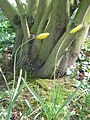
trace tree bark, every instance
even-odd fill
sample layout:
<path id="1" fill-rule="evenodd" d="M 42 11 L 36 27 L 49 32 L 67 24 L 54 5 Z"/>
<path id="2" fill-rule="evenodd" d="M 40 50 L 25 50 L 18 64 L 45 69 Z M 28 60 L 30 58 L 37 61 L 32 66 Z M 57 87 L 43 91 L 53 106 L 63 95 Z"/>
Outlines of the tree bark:
<path id="1" fill-rule="evenodd" d="M 87 5 L 85 5 L 85 3 L 84 2 L 80 9 L 84 9 L 82 11 L 82 15 L 80 11 L 78 11 L 78 14 L 76 17 L 75 19 L 78 20 L 76 18 L 79 18 L 77 17 L 78 15 L 80 18 L 79 20 L 81 19 L 83 23 L 84 28 L 85 29 L 81 31 L 81 32 L 73 42 L 70 47 L 66 54 L 64 56 L 62 61 L 58 67 L 57 73 L 59 73 L 57 76 L 59 77 L 63 75 L 64 74 L 67 67 L 69 67 L 74 64 L 77 59 L 81 49 L 83 43 L 87 35 L 90 25 L 89 20 L 90 22 L 90 14 L 89 16 L 90 10 L 90 5 L 88 4 L 90 4 L 89 0 L 88 2 L 86 2 Z M 81 16 L 84 15 L 84 16 L 85 17 L 80 17 Z M 88 5 L 89 5 L 89 7 L 87 7 Z M 86 8 L 87 10 L 87 11 L 85 10 Z M 84 12 L 86 11 L 86 13 Z M 81 21 L 77 21 L 79 22 Z"/>
<path id="2" fill-rule="evenodd" d="M 49 34 L 51 35 L 42 42 L 42 43 L 37 40 L 36 42 L 35 40 L 36 45 L 35 43 L 33 47 L 33 53 L 32 51 L 33 56 L 33 60 L 37 58 L 36 64 L 37 63 L 39 67 L 42 66 L 47 59 L 49 55 L 53 49 L 58 40 L 62 35 L 65 31 L 67 23 L 68 23 L 68 18 L 69 20 L 68 15 L 66 7 L 67 8 L 66 0 L 61 0 L 61 2 L 58 0 L 57 1 L 53 1 L 52 4 L 52 8 L 50 20 L 48 25 L 46 29 L 45 27 L 45 30 L 43 31 L 51 33 Z M 47 50 L 47 54 L 42 54 L 46 52 Z M 34 51 L 38 50 L 37 51 L 37 52 Z"/>
<path id="3" fill-rule="evenodd" d="M 43 15 L 37 30 L 36 35 L 40 34 L 40 33 L 44 32 L 44 30 L 46 26 L 47 22 L 49 18 L 49 15 L 52 9 L 52 2 L 48 3 L 48 4 Z M 31 61 L 32 61 L 37 58 L 41 45 L 41 41 L 35 40 L 35 41 L 32 47 L 31 52 L 31 57 L 32 55 Z"/>
<path id="4" fill-rule="evenodd" d="M 57 51 L 59 51 L 59 52 L 57 59 L 57 63 L 61 57 L 65 52 L 65 49 L 69 48 L 70 46 L 73 42 L 74 40 L 75 42 L 75 39 L 81 40 L 81 41 L 83 40 L 79 38 L 81 37 L 81 38 L 85 39 L 84 35 L 85 37 L 87 33 L 87 28 L 88 30 L 86 23 L 85 25 L 84 20 L 88 25 L 89 23 L 89 19 L 86 20 L 87 16 L 89 16 L 89 12 L 88 13 L 87 10 L 89 11 L 90 8 L 90 1 L 88 0 L 84 1 L 84 2 L 82 1 L 78 12 L 75 18 L 75 22 L 76 20 L 78 24 L 82 23 L 83 22 L 85 28 L 79 33 L 73 34 L 75 35 L 71 35 L 69 34 L 71 29 L 70 26 L 67 30 L 57 43 L 53 50 L 49 56 L 47 60 L 43 66 L 38 72 L 38 73 L 40 77 L 44 77 L 46 76 L 50 78 L 54 70 L 56 57 Z M 76 54 L 73 54 L 74 58 L 75 57 L 74 55 Z M 81 43 L 80 46 L 78 47 L 81 47 Z M 66 68 L 65 66 L 64 70 Z M 70 58 L 69 61 L 70 63 Z M 82 11 L 84 12 L 81 12 Z M 80 14 L 81 13 L 83 14 Z M 71 58 L 71 55 L 70 56 Z"/>

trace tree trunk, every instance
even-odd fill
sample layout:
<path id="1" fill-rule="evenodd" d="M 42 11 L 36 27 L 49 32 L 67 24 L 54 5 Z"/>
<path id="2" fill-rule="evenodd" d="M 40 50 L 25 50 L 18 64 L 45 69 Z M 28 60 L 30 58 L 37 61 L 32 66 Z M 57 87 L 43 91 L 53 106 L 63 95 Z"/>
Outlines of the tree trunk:
<path id="1" fill-rule="evenodd" d="M 17 68 L 21 69 L 22 68 L 29 71 L 31 75 L 37 75 L 40 77 L 45 78 L 49 78 L 53 76 L 55 66 L 55 64 L 57 69 L 56 72 L 56 76 L 60 77 L 64 75 L 66 68 L 73 64 L 77 59 L 82 46 L 83 42 L 85 40 L 89 27 L 90 23 L 90 14 L 89 16 L 90 10 L 90 0 L 81 0 L 78 10 L 72 22 L 69 25 L 70 15 L 71 15 L 70 10 L 71 5 L 74 5 L 74 0 L 37 0 L 31 1 L 33 0 L 27 0 L 28 4 L 25 12 L 24 8 L 23 10 L 23 5 L 21 1 L 22 0 L 16 0 L 17 6 L 17 10 L 14 9 L 10 3 L 5 0 L 3 3 L 3 0 L 0 0 L 0 6 L 5 12 L 5 13 L 15 29 L 16 35 L 14 50 L 14 55 L 17 50 L 19 46 L 20 48 L 17 57 L 17 61 L 16 66 L 17 64 Z M 35 37 L 34 41 L 32 37 L 44 32 L 48 32 L 51 34 L 45 40 L 41 41 L 36 39 Z M 70 34 L 70 32 L 75 26 L 75 24 L 80 25 L 78 24 L 83 24 L 83 28 L 77 32 L 73 34 Z M 12 9 L 12 11 L 8 12 L 8 11 Z M 31 23 L 33 19 L 34 23 Z M 8 4 L 6 8 L 5 5 Z"/>

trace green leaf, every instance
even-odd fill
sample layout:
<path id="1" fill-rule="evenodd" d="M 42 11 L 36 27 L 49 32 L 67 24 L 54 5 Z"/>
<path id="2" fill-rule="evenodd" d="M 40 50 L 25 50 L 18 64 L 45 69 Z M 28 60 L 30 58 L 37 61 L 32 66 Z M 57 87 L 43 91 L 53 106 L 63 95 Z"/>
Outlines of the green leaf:
<path id="1" fill-rule="evenodd" d="M 53 119 L 57 120 L 56 119 L 65 106 L 71 101 L 76 94 L 80 87 L 81 87 L 81 83 L 73 93 L 67 100 L 60 108 L 55 115 L 55 118 Z"/>
<path id="2" fill-rule="evenodd" d="M 43 109 L 46 114 L 47 117 L 50 118 L 50 115 L 48 110 L 45 104 L 44 103 L 35 91 L 27 84 L 23 78 L 22 77 L 24 84 L 25 82 L 25 84 L 29 91 L 34 97 L 41 105 Z"/>
<path id="3" fill-rule="evenodd" d="M 66 118 L 66 120 L 70 120 L 70 112 L 68 112 Z"/>

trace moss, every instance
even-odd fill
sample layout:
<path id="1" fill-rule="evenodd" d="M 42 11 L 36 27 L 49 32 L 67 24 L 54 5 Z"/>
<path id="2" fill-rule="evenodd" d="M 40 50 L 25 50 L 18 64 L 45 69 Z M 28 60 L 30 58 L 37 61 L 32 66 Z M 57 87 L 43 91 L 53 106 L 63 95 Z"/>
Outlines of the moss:
<path id="1" fill-rule="evenodd" d="M 39 94 L 40 98 L 44 101 L 49 110 L 52 106 L 53 94 L 53 80 L 43 79 L 29 79 L 29 77 L 27 83 L 28 81 L 29 87 L 30 85 L 32 89 L 33 88 L 36 93 L 38 93 L 38 85 L 39 87 Z M 56 111 L 60 108 L 67 99 L 68 98 L 69 98 L 71 94 L 75 91 L 76 87 L 75 88 L 77 81 L 75 80 L 71 80 L 67 78 L 63 79 L 56 80 L 56 91 L 59 83 L 60 83 L 60 89 L 58 97 L 56 104 Z M 29 109 L 27 103 L 26 105 L 25 99 L 27 99 L 30 104 L 31 107 L 33 111 L 40 107 L 41 106 L 39 102 L 34 99 L 34 98 L 27 89 L 26 87 L 26 85 L 18 98 L 17 102 L 15 103 L 14 108 L 13 110 L 17 110 L 22 112 L 23 114 L 24 115 L 28 109 Z M 82 104 L 83 98 L 85 101 L 83 94 L 82 95 L 82 91 L 79 90 L 75 97 L 69 104 L 69 105 L 66 106 L 67 109 L 64 109 L 60 114 L 57 120 L 61 120 L 65 119 L 67 111 L 71 111 L 71 108 L 73 108 L 73 109 L 77 107 L 78 108 L 79 108 L 79 104 Z M 42 109 L 42 114 L 40 116 L 40 120 L 42 116 L 46 117 L 44 112 L 43 111 Z M 79 100 L 78 99 L 79 96 L 81 96 Z M 34 117 L 36 116 L 32 116 L 30 117 Z"/>

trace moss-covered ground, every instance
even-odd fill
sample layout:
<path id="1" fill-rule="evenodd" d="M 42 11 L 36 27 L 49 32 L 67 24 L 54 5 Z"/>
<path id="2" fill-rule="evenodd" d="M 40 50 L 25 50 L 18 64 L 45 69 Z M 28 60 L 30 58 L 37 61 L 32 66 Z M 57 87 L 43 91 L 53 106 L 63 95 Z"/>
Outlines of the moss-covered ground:
<path id="1" fill-rule="evenodd" d="M 37 118 L 36 120 L 42 120 L 44 117 L 44 120 L 48 120 L 47 119 L 43 110 L 41 106 L 38 101 L 36 101 L 32 95 L 25 86 L 24 87 L 20 95 L 16 101 L 13 107 L 12 118 L 14 120 L 17 115 L 17 119 L 18 118 L 22 115 L 24 120 L 24 118 L 28 113 L 29 119 L 30 120 L 34 120 L 35 116 L 40 113 Z M 90 104 L 90 96 L 89 94 L 86 100 L 85 91 L 81 88 L 80 88 L 75 96 L 71 102 L 65 106 L 63 110 L 58 117 L 58 119 L 56 120 L 64 120 L 69 117 L 70 117 L 70 120 L 83 120 L 84 117 L 87 120 L 90 118 L 90 108 L 89 110 Z M 53 80 L 43 79 L 30 79 L 28 78 L 27 82 L 30 87 L 34 89 L 35 92 L 40 96 L 47 106 L 49 110 L 51 109 L 53 97 Z M 62 79 L 56 79 L 55 87 L 57 92 L 57 88 L 60 83 L 60 88 L 59 93 L 57 99 L 56 106 L 56 110 L 62 106 L 63 104 L 70 96 L 75 90 L 79 84 L 79 81 L 75 80 L 75 79 L 73 80 L 67 77 L 66 77 Z M 4 84 L 3 82 L 3 88 L 0 89 L 0 113 L 4 112 L 3 113 L 5 117 L 8 109 L 9 101 L 9 99 L 8 94 Z M 29 102 L 29 106 L 27 102 L 27 100 Z M 31 106 L 31 110 L 30 108 Z"/>

